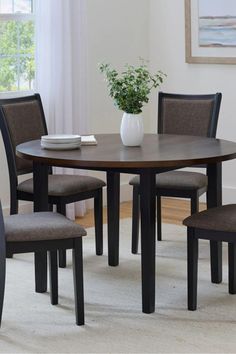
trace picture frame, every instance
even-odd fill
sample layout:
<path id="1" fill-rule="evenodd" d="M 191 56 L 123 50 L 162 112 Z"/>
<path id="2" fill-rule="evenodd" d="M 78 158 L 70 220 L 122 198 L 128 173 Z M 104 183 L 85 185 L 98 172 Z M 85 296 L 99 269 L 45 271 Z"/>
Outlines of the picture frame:
<path id="1" fill-rule="evenodd" d="M 205 45 L 200 42 L 201 40 L 199 33 L 201 24 L 199 14 L 199 7 L 200 1 L 205 1 L 204 8 L 206 5 L 206 1 L 210 1 L 208 2 L 209 8 L 208 13 L 210 13 L 212 0 L 185 0 L 185 58 L 187 63 L 206 64 L 236 64 L 236 43 L 229 43 L 214 41 Z M 226 16 L 226 19 L 231 18 L 236 22 L 236 15 L 234 16 Z M 211 20 L 214 19 L 213 12 L 212 10 L 212 16 L 205 16 Z M 221 20 L 222 18 L 225 20 L 224 16 L 215 17 Z M 236 12 L 236 0 L 235 2 L 235 14 Z M 230 0 L 228 4 L 232 6 Z M 216 34 L 219 34 L 219 31 L 216 31 Z M 215 6 L 213 11 L 216 12 Z M 219 13 L 221 9 L 220 7 Z"/>

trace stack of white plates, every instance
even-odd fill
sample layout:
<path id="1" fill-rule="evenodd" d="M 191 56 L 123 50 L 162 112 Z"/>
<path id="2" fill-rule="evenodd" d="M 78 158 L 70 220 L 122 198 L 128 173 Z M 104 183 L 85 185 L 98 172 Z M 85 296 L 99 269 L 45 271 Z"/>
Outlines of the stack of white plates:
<path id="1" fill-rule="evenodd" d="M 81 136 L 79 135 L 70 135 L 63 134 L 59 135 L 46 135 L 41 137 L 41 147 L 45 149 L 52 150 L 69 150 L 78 149 L 81 145 Z"/>

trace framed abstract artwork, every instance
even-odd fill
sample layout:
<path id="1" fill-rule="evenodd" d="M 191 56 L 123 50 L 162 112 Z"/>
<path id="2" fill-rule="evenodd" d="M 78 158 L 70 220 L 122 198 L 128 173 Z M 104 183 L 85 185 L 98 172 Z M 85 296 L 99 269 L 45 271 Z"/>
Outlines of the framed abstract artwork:
<path id="1" fill-rule="evenodd" d="M 236 0 L 185 0 L 185 29 L 186 51 L 186 63 L 201 63 L 224 64 L 236 64 Z"/>

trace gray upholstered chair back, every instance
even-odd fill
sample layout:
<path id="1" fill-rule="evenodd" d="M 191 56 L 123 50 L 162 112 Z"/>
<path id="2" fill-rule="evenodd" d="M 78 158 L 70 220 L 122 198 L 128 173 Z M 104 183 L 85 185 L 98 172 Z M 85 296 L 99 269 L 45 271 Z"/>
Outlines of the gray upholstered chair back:
<path id="1" fill-rule="evenodd" d="M 32 162 L 18 158 L 15 154 L 15 149 L 17 145 L 31 140 L 40 139 L 42 135 L 47 134 L 47 130 L 41 102 L 39 95 L 34 95 L 27 98 L 7 100 L 0 102 L 0 110 L 1 128 L 4 124 L 2 131 L 7 154 L 12 153 L 14 154 L 16 173 L 19 175 L 32 172 Z"/>
<path id="2" fill-rule="evenodd" d="M 191 135 L 198 136 L 215 137 L 216 133 L 219 112 L 221 100 L 221 94 L 217 93 L 212 95 L 187 95 L 169 94 L 161 92 L 159 94 L 158 125 L 158 132 L 168 134 Z"/>

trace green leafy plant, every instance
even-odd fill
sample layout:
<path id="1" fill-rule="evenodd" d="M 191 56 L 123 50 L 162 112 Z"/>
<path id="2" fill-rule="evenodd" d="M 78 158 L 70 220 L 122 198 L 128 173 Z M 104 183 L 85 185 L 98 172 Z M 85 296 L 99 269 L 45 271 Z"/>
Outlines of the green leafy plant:
<path id="1" fill-rule="evenodd" d="M 140 66 L 136 67 L 126 64 L 125 69 L 120 75 L 117 70 L 111 68 L 110 64 L 100 64 L 99 67 L 100 71 L 105 75 L 109 90 L 109 94 L 114 100 L 116 106 L 121 110 L 127 113 L 138 114 L 142 112 L 143 105 L 149 101 L 149 95 L 152 89 L 158 87 L 163 81 L 165 76 L 166 76 L 163 72 L 159 71 L 155 74 L 150 74 L 147 66 L 142 59 L 142 62 Z"/>

